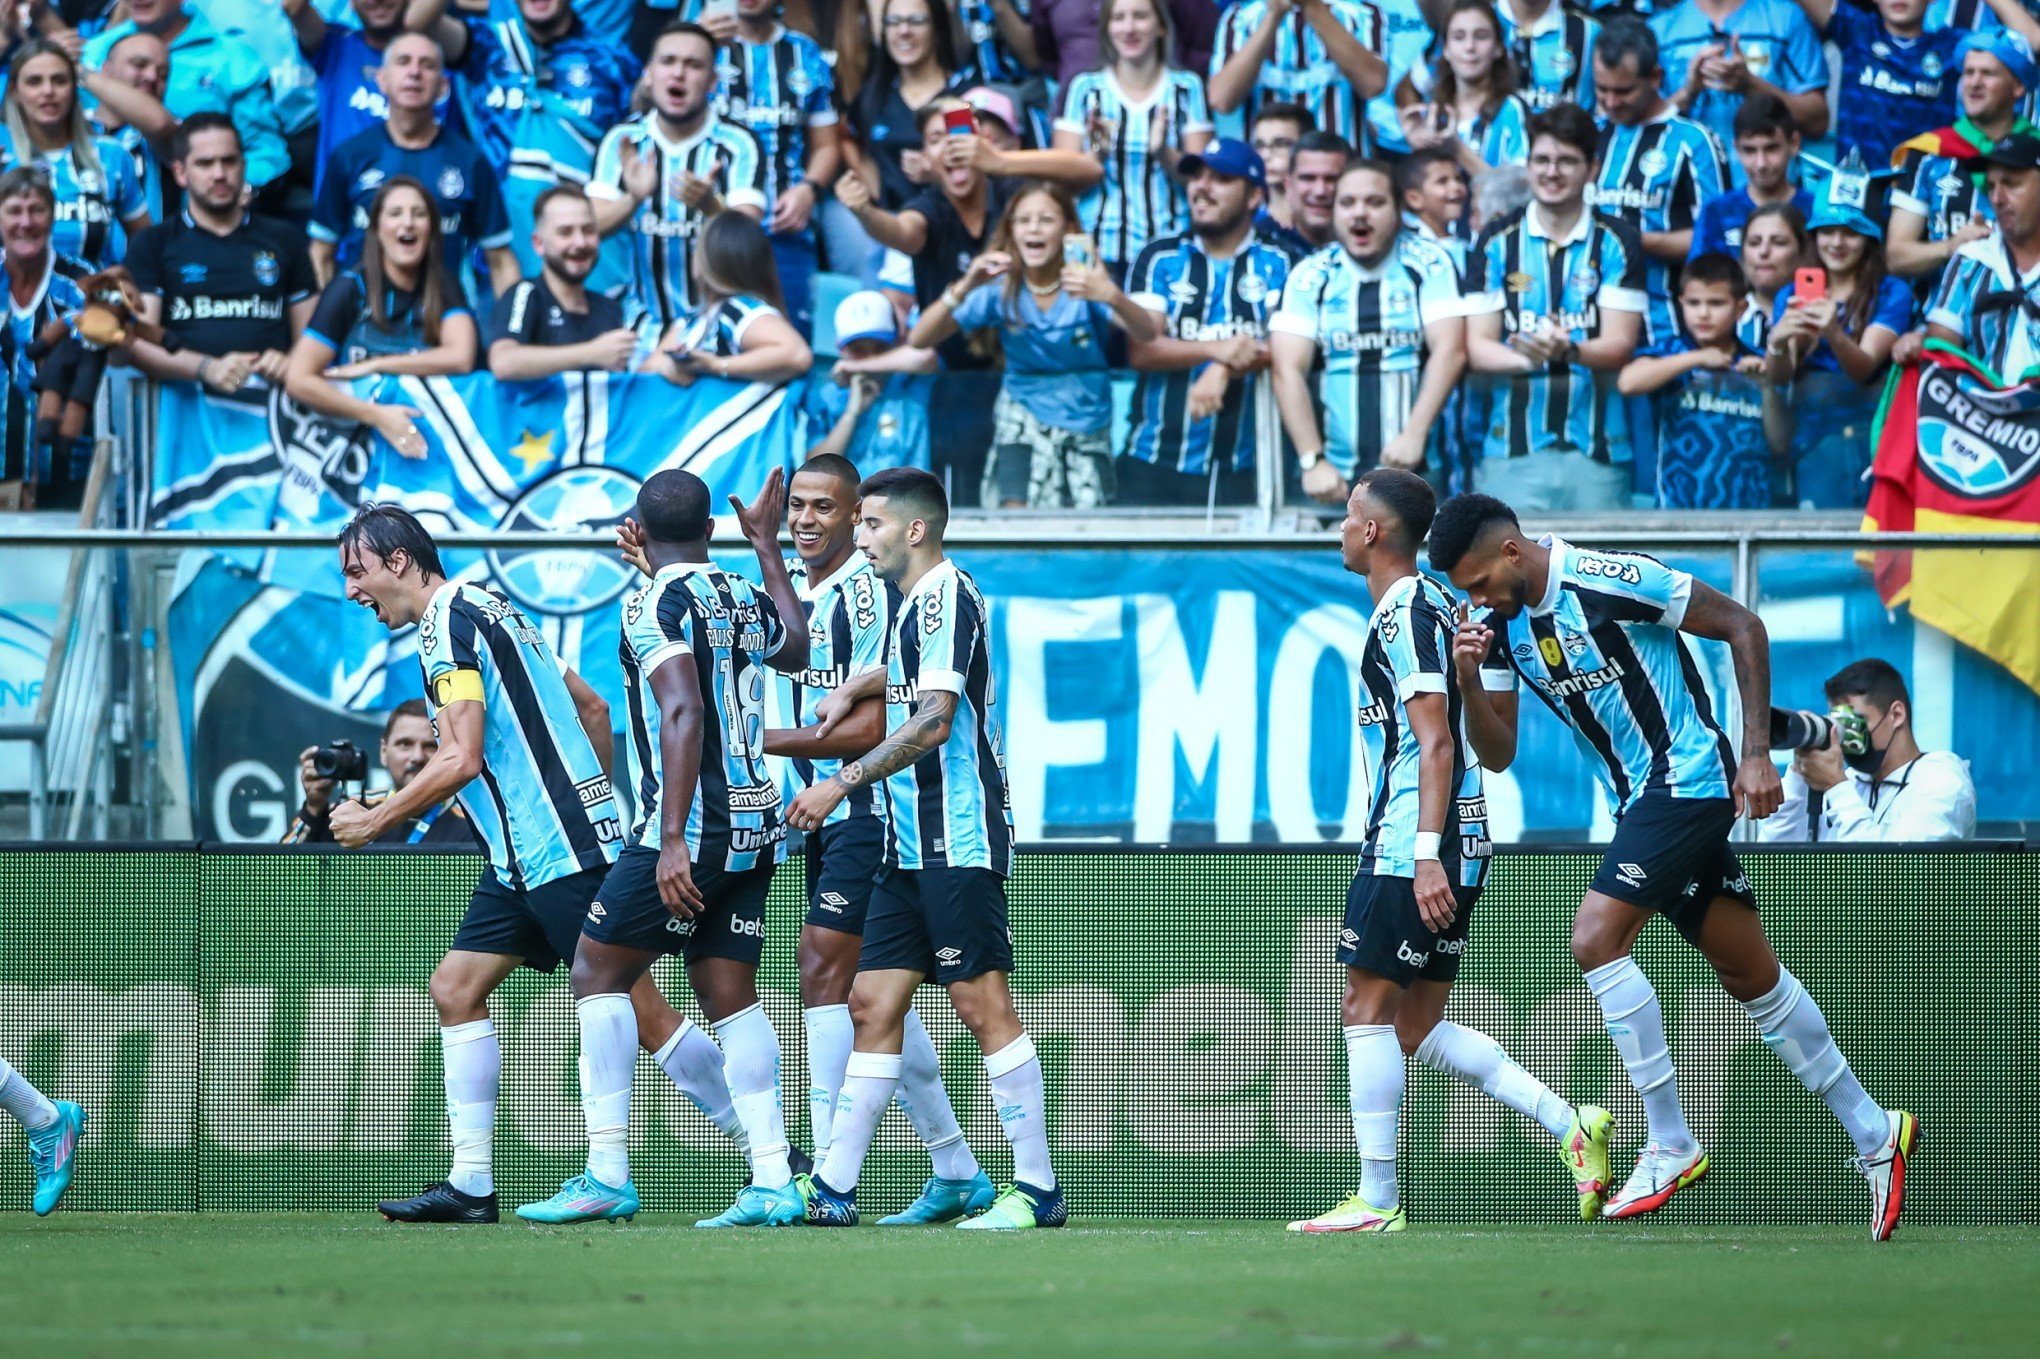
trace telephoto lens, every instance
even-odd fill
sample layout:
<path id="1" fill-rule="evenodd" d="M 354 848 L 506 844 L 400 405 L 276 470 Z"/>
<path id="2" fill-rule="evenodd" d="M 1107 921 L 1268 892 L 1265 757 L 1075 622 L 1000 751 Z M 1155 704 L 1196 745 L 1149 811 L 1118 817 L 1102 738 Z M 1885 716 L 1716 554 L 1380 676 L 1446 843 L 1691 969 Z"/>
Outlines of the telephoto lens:
<path id="1" fill-rule="evenodd" d="M 1803 710 L 1790 710 L 1773 707 L 1770 711 L 1769 747 L 1774 750 L 1812 751 L 1825 748 L 1833 738 L 1836 724 L 1826 715 Z"/>

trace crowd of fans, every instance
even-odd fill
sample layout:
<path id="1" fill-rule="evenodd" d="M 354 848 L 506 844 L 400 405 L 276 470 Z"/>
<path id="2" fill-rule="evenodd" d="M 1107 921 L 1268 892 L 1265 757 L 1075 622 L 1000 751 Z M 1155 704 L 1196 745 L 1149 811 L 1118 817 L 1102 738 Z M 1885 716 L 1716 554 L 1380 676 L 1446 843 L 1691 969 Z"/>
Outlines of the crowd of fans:
<path id="1" fill-rule="evenodd" d="M 508 382 L 585 369 L 801 383 L 808 443 L 865 462 L 934 465 L 960 505 L 1068 507 L 1249 502 L 1268 458 L 1295 499 L 1340 504 L 1355 473 L 1377 462 L 1425 469 L 1445 490 L 1483 488 L 1525 509 L 1859 507 L 1866 497 L 1871 427 L 1886 374 L 1936 334 L 2014 377 L 2040 361 L 2039 23 L 2020 0 L 1631 0 L 1587 10 L 1542 0 L 553 0 L 35 0 L 7 13 L 0 228 L 10 298 L 3 481 L 36 486 L 46 504 L 77 495 L 91 441 L 52 444 L 36 420 L 38 333 L 77 312 L 99 272 L 124 265 L 163 341 L 132 340 L 121 355 L 144 374 L 228 393 L 265 380 L 314 410 L 370 424 L 403 455 L 425 453 L 408 411 L 359 398 L 347 378 L 489 371 Z"/>

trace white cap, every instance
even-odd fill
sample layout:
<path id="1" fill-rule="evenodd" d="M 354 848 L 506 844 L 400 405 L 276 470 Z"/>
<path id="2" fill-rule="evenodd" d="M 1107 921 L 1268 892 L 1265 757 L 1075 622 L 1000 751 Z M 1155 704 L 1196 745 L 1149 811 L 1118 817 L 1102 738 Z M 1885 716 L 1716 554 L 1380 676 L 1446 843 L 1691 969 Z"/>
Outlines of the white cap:
<path id="1" fill-rule="evenodd" d="M 899 340 L 897 319 L 891 302 L 882 292 L 867 289 L 852 293 L 839 303 L 834 314 L 835 341 L 838 348 L 855 340 L 875 340 L 890 344 Z"/>

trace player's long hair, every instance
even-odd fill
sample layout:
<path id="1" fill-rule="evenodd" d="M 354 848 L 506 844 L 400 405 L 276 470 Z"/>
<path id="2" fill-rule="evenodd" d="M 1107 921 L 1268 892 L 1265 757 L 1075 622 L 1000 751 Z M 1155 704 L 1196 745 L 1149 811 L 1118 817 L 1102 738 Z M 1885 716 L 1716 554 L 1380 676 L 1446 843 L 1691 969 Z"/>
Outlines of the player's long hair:
<path id="1" fill-rule="evenodd" d="M 48 39 L 37 38 L 23 45 L 8 63 L 4 101 L 4 123 L 15 165 L 36 166 L 40 155 L 29 134 L 26 116 L 18 96 L 23 68 L 29 61 L 42 57 L 54 57 L 63 63 L 71 82 L 70 108 L 64 124 L 74 169 L 81 185 L 98 180 L 104 193 L 104 169 L 78 93 L 79 77 L 77 65 L 64 49 Z"/>
<path id="2" fill-rule="evenodd" d="M 1486 74 L 1483 92 L 1482 117 L 1494 117 L 1507 98 L 1519 89 L 1520 77 L 1495 8 L 1488 0 L 1453 0 L 1439 31 L 1441 52 L 1434 65 L 1432 103 L 1452 111 L 1456 123 L 1460 92 L 1458 78 L 1442 52 L 1444 34 L 1449 31 L 1453 19 L 1462 14 L 1475 14 L 1484 18 L 1494 37 L 1497 53 Z"/>
<path id="3" fill-rule="evenodd" d="M 1054 202 L 1063 217 L 1063 234 L 1083 230 L 1075 202 L 1067 189 L 1050 181 L 1028 180 L 1019 185 L 1010 198 L 987 246 L 987 252 L 1003 252 L 1011 258 L 1012 264 L 1001 280 L 1001 309 L 1008 322 L 1017 324 L 1019 317 L 1018 302 L 1025 274 L 1015 243 L 1013 222 L 1021 203 L 1034 196 L 1047 196 Z"/>
<path id="4" fill-rule="evenodd" d="M 379 330 L 392 330 L 388 296 L 392 288 L 384 262 L 380 228 L 385 207 L 394 193 L 407 190 L 418 195 L 426 206 L 428 226 L 424 253 L 420 263 L 415 308 L 427 346 L 439 345 L 442 323 L 450 301 L 445 282 L 443 237 L 437 200 L 421 181 L 409 176 L 396 174 L 385 181 L 372 202 L 360 260 L 360 273 L 366 292 L 369 319 Z"/>

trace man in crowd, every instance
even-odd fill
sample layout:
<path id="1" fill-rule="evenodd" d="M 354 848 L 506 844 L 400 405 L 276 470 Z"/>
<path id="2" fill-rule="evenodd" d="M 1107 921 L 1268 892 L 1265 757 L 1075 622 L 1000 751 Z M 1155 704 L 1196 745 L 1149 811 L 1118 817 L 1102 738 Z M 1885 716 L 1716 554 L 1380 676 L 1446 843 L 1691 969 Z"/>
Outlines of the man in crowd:
<path id="1" fill-rule="evenodd" d="M 97 102 L 88 113 L 88 123 L 119 144 L 131 159 L 142 188 L 144 206 L 153 222 L 165 222 L 174 211 L 174 197 L 164 162 L 171 153 L 178 121 L 163 104 L 169 75 L 169 49 L 158 34 L 134 31 L 112 45 L 100 69 L 80 68 L 81 83 Z"/>
<path id="2" fill-rule="evenodd" d="M 2040 365 L 2040 330 L 2029 313 L 2027 301 L 2040 286 L 2040 135 L 2024 131 L 2004 139 L 1982 157 L 1995 230 L 1958 248 L 1951 259 L 1926 314 L 1928 335 L 1958 345 L 1995 371 L 2012 380 Z M 1918 336 L 1906 336 L 1893 350 L 1893 362 L 1905 363 L 1918 355 Z"/>
<path id="3" fill-rule="evenodd" d="M 1837 161 L 1854 151 L 1865 165 L 1880 168 L 1888 164 L 1895 148 L 1912 130 L 1939 125 L 1955 114 L 1955 88 L 1962 60 L 1957 50 L 1965 35 L 1955 28 L 1930 29 L 1926 23 L 1928 0 L 1875 0 L 1873 14 L 1846 0 L 1796 0 L 1821 37 L 1839 52 L 1840 78 L 1831 120 Z"/>
<path id="4" fill-rule="evenodd" d="M 1892 191 L 1886 258 L 1891 273 L 1931 285 L 1958 249 L 1989 237 L 1992 221 L 1984 168 L 1975 156 L 2014 134 L 2040 132 L 2023 113 L 2030 92 L 2040 85 L 2040 70 L 2024 38 L 2003 29 L 1966 35 L 1960 48 L 1958 98 L 1962 115 L 1952 126 L 1925 133 L 1898 148 L 1906 157 Z"/>
<path id="5" fill-rule="evenodd" d="M 1381 11 L 1364 0 L 1238 0 L 1222 14 L 1211 60 L 1208 98 L 1213 114 L 1230 114 L 1243 109 L 1249 125 L 1262 102 L 1280 100 L 1297 102 L 1310 112 L 1317 128 L 1343 137 L 1351 146 L 1366 146 L 1365 104 L 1387 86 L 1387 68 L 1381 56 L 1386 41 Z"/>
<path id="6" fill-rule="evenodd" d="M 317 124 L 315 198 L 324 183 L 328 162 L 336 149 L 389 117 L 389 102 L 378 75 L 391 40 L 404 31 L 405 0 L 351 0 L 352 14 L 358 25 L 328 23 L 313 0 L 282 0 L 301 52 L 317 76 Z M 444 89 L 438 92 L 437 116 L 444 119 L 446 95 Z"/>
<path id="7" fill-rule="evenodd" d="M 379 761 L 390 777 L 389 787 L 366 793 L 358 799 L 364 807 L 374 808 L 390 796 L 402 791 L 437 751 L 438 741 L 424 699 L 411 699 L 397 706 L 386 719 L 379 746 Z M 330 821 L 336 779 L 321 776 L 314 762 L 318 747 L 309 747 L 299 755 L 299 773 L 304 799 L 283 843 L 333 843 Z M 475 833 L 455 800 L 447 799 L 404 822 L 392 824 L 378 839 L 379 843 L 413 844 L 422 843 L 471 844 Z"/>
<path id="8" fill-rule="evenodd" d="M 1516 64 L 1523 87 L 1520 92 L 1534 113 L 1566 101 L 1591 108 L 1595 101 L 1591 61 L 1601 24 L 1580 10 L 1561 5 L 1560 0 L 1503 0 L 1495 6 L 1506 44 Z"/>
<path id="9" fill-rule="evenodd" d="M 1322 249 L 1333 240 L 1333 215 L 1337 184 L 1354 154 L 1352 146 L 1337 133 L 1316 129 L 1301 136 L 1291 152 L 1288 178 L 1292 228 L 1310 250 Z"/>
<path id="10" fill-rule="evenodd" d="M 580 370 L 627 371 L 638 347 L 637 333 L 626 325 L 621 303 L 586 286 L 599 258 L 600 238 L 593 205 L 580 189 L 558 185 L 537 199 L 531 249 L 542 260 L 537 276 L 523 280 L 498 297 L 488 332 L 487 367 L 501 381 L 529 381 Z"/>
<path id="11" fill-rule="evenodd" d="M 1793 178 L 1800 161 L 1801 137 L 1788 109 L 1774 97 L 1762 93 L 1745 99 L 1734 118 L 1734 148 L 1741 185 L 1703 201 L 1692 230 L 1688 259 L 1715 253 L 1734 255 L 1740 250 L 1744 225 L 1759 205 L 1790 202 L 1805 216 L 1813 211 L 1814 196 Z"/>
<path id="12" fill-rule="evenodd" d="M 1825 136 L 1830 122 L 1826 94 L 1829 72 L 1818 37 L 1793 0 L 1682 0 L 1675 6 L 1658 12 L 1649 22 L 1658 39 L 1666 93 L 1678 112 L 1704 125 L 1722 145 L 1732 140 L 1734 114 L 1743 99 L 1761 91 L 1783 99 L 1806 138 Z"/>
<path id="13" fill-rule="evenodd" d="M 1293 207 L 1289 197 L 1289 177 L 1293 152 L 1299 140 L 1313 128 L 1309 115 L 1299 104 L 1280 102 L 1261 105 L 1250 127 L 1248 142 L 1264 164 L 1266 183 L 1263 205 L 1255 215 L 1254 228 L 1257 234 L 1271 240 L 1283 237 L 1299 252 L 1305 252 L 1307 243 L 1292 231 Z"/>

